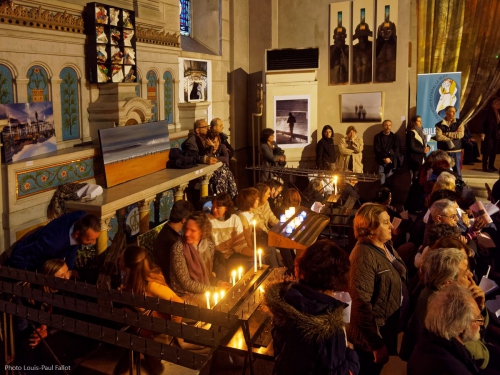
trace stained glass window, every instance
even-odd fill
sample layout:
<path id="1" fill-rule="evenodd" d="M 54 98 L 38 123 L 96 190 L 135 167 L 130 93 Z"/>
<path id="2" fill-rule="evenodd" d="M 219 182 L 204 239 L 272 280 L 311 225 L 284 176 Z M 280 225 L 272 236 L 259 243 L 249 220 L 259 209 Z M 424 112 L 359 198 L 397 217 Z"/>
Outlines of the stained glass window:
<path id="1" fill-rule="evenodd" d="M 0 104 L 13 104 L 13 85 L 12 74 L 9 68 L 4 65 L 0 65 Z"/>
<path id="2" fill-rule="evenodd" d="M 191 28 L 191 15 L 190 4 L 191 0 L 180 0 L 180 33 L 181 35 L 190 36 Z"/>
<path id="3" fill-rule="evenodd" d="M 33 66 L 28 70 L 27 77 L 30 80 L 27 86 L 28 98 L 28 102 L 32 103 L 35 102 L 46 102 L 50 101 L 49 95 L 48 82 L 48 76 L 44 68 L 40 66 Z"/>
<path id="4" fill-rule="evenodd" d="M 158 121 L 158 111 L 157 88 L 157 81 L 158 83 L 156 72 L 149 70 L 146 76 L 147 81 L 148 79 L 147 88 L 147 99 L 150 100 L 153 105 L 151 109 L 152 113 L 152 118 L 151 116 L 150 122 Z"/>
<path id="5" fill-rule="evenodd" d="M 79 132 L 79 110 L 78 87 L 78 78 L 74 69 L 67 67 L 62 70 L 60 74 L 62 81 L 60 86 L 61 98 L 62 124 L 62 136 L 63 140 L 78 139 L 80 135 Z"/>

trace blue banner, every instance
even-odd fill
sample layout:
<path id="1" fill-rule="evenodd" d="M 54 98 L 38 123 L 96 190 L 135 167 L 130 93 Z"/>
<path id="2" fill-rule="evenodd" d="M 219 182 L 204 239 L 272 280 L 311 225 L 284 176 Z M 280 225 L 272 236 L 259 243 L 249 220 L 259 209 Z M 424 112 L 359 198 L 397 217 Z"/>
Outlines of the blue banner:
<path id="1" fill-rule="evenodd" d="M 451 105 L 455 107 L 456 111 L 456 117 L 459 118 L 460 110 L 461 72 L 449 72 L 447 73 L 419 74 L 418 79 L 417 106 L 417 115 L 422 117 L 423 131 L 427 135 L 435 136 L 435 125 L 445 117 L 444 109 Z M 430 141 L 431 152 L 437 149 L 435 141 Z"/>

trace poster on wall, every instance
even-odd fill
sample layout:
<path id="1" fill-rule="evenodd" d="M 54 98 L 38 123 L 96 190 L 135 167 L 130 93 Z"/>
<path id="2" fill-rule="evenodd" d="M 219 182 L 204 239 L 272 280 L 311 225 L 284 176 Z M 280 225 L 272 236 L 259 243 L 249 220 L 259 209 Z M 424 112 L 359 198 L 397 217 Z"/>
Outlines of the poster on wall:
<path id="1" fill-rule="evenodd" d="M 435 135 L 435 125 L 445 117 L 445 108 L 449 106 L 454 106 L 456 110 L 456 118 L 460 117 L 461 72 L 446 72 L 444 73 L 418 74 L 418 81 L 417 104 L 417 113 L 420 117 L 421 115 L 423 130 L 427 136 L 429 141 L 431 137 Z M 429 144 L 431 151 L 437 150 L 435 141 L 430 141 Z"/>
<path id="2" fill-rule="evenodd" d="M 310 95 L 295 95 L 291 96 L 274 96 L 274 119 L 275 141 L 282 147 L 288 148 L 297 147 L 302 147 L 310 143 Z"/>
<path id="3" fill-rule="evenodd" d="M 369 0 L 355 0 L 353 3 L 353 25 L 356 25 L 352 37 L 352 66 L 351 83 L 355 84 L 368 83 L 372 82 L 373 38 L 374 12 L 373 1 Z"/>
<path id="4" fill-rule="evenodd" d="M 209 66 L 208 61 L 187 59 L 182 59 L 180 65 L 182 70 L 181 74 L 183 81 L 183 94 L 184 102 L 200 102 L 208 100 L 209 80 L 209 74 L 208 70 Z"/>
<path id="5" fill-rule="evenodd" d="M 0 104 L 0 122 L 6 125 L 3 130 L 2 135 L 5 162 L 9 163 L 31 158 L 35 156 L 55 151 L 57 150 L 54 126 L 53 108 L 51 102 L 38 102 L 34 103 Z"/>
<path id="6" fill-rule="evenodd" d="M 341 122 L 368 122 L 373 123 L 382 121 L 382 92 L 373 92 L 370 93 L 341 94 Z"/>
<path id="7" fill-rule="evenodd" d="M 350 33 L 351 27 L 351 16 L 350 11 L 351 9 L 349 0 L 344 2 L 334 3 L 330 4 L 330 26 L 329 49 L 329 84 L 332 85 L 347 84 L 349 81 L 349 50 L 351 43 Z"/>
<path id="8" fill-rule="evenodd" d="M 385 0 L 377 2 L 377 30 L 376 43 L 375 66 L 375 82 L 392 82 L 396 80 L 396 75 L 397 35 L 396 30 L 398 10 L 398 0 Z"/>

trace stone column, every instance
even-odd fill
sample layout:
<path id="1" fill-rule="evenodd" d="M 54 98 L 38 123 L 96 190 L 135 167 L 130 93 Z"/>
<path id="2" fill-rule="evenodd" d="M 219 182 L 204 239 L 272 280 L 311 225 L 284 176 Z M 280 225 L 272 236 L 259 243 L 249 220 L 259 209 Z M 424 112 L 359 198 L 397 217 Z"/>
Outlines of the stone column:
<path id="1" fill-rule="evenodd" d="M 188 187 L 188 183 L 184 183 L 174 188 L 174 202 L 184 199 L 184 192 L 187 187 Z"/>
<path id="2" fill-rule="evenodd" d="M 138 202 L 137 203 L 139 211 L 140 218 L 139 227 L 139 233 L 141 234 L 147 232 L 149 229 L 149 220 L 150 204 L 155 200 L 156 196 L 152 196 L 154 197 L 149 197 L 145 199 Z"/>
<path id="3" fill-rule="evenodd" d="M 97 240 L 97 254 L 100 254 L 104 252 L 108 247 L 108 233 L 110 220 L 116 215 L 114 214 L 110 214 L 112 215 L 103 216 L 100 218 L 101 230 L 100 234 Z"/>
<path id="4" fill-rule="evenodd" d="M 207 197 L 209 194 L 209 181 L 213 174 L 211 172 L 210 174 L 206 174 L 205 176 L 200 177 L 201 181 L 201 188 L 200 190 L 201 198 Z"/>
<path id="5" fill-rule="evenodd" d="M 173 122 L 175 125 L 176 132 L 181 130 L 181 124 L 179 121 L 179 116 L 178 105 L 180 101 L 179 94 L 179 86 L 181 83 L 181 81 L 177 79 L 176 80 L 174 76 L 172 77 L 173 85 L 173 100 L 172 104 L 173 110 Z"/>
<path id="6" fill-rule="evenodd" d="M 25 78 L 16 78 L 12 81 L 14 81 L 16 87 L 15 89 L 17 93 L 17 102 L 20 103 L 27 103 L 28 99 L 27 86 L 29 82 L 29 79 Z"/>
<path id="7" fill-rule="evenodd" d="M 62 134 L 62 116 L 61 99 L 60 86 L 62 82 L 62 79 L 54 77 L 50 78 L 52 94 L 52 100 L 54 120 L 54 124 L 56 136 L 56 142 L 59 143 L 63 141 Z"/>
<path id="8" fill-rule="evenodd" d="M 87 87 L 87 80 L 82 77 L 79 80 L 79 85 L 78 89 L 80 101 L 80 116 L 81 120 L 80 127 L 81 134 L 80 135 L 82 142 L 87 142 L 92 141 L 90 134 L 89 119 L 89 115 L 88 111 L 83 109 L 86 108 L 86 103 L 90 103 L 90 91 Z"/>
<path id="9" fill-rule="evenodd" d="M 158 121 L 166 119 L 165 118 L 164 98 L 165 96 L 164 89 L 164 85 L 165 81 L 162 77 L 159 77 L 158 80 L 157 102 L 158 108 Z"/>

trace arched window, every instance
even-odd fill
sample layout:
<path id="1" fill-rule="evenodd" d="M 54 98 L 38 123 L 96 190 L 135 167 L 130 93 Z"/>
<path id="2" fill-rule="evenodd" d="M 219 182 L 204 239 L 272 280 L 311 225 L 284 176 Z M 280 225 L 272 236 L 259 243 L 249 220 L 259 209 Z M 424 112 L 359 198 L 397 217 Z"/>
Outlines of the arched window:
<path id="1" fill-rule="evenodd" d="M 13 86 L 12 73 L 8 67 L 4 65 L 0 65 L 0 104 L 13 104 Z"/>
<path id="2" fill-rule="evenodd" d="M 181 35 L 190 36 L 191 34 L 191 0 L 180 0 L 180 33 Z"/>
<path id="3" fill-rule="evenodd" d="M 152 118 L 151 116 L 150 122 L 158 121 L 158 111 L 157 86 L 157 82 L 158 82 L 156 73 L 152 70 L 149 70 L 146 76 L 147 81 L 148 79 L 147 88 L 147 99 L 150 100 L 153 106 L 151 109 L 152 113 Z"/>
<path id="4" fill-rule="evenodd" d="M 78 139 L 80 135 L 79 107 L 78 88 L 78 78 L 74 69 L 68 67 L 63 69 L 60 74 L 62 81 L 60 86 L 61 102 L 62 130 L 62 137 L 63 141 L 74 139 Z"/>
<path id="5" fill-rule="evenodd" d="M 50 101 L 49 94 L 49 88 L 48 77 L 47 73 L 43 67 L 39 66 L 33 66 L 28 70 L 27 77 L 29 81 L 27 88 L 28 102 L 46 102 Z"/>
<path id="6" fill-rule="evenodd" d="M 174 105 L 173 106 L 174 96 L 174 88 L 172 74 L 168 71 L 166 71 L 163 76 L 164 82 L 164 107 L 165 119 L 169 124 L 173 123 Z"/>

